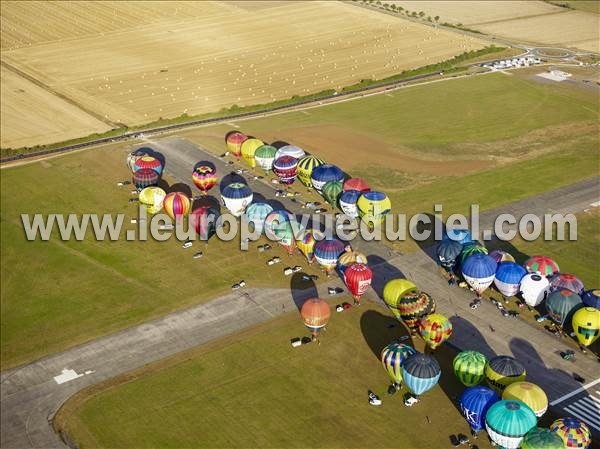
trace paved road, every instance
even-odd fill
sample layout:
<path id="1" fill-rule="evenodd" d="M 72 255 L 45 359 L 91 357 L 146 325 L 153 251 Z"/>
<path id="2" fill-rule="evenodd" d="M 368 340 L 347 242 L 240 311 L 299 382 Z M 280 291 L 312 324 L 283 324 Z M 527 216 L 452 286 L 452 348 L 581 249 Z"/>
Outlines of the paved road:
<path id="1" fill-rule="evenodd" d="M 52 429 L 50 421 L 62 403 L 75 393 L 88 386 L 168 356 L 259 323 L 286 312 L 292 311 L 311 292 L 267 289 L 247 289 L 247 298 L 236 292 L 212 301 L 71 349 L 5 372 L 1 377 L 1 419 L 0 446 L 4 448 L 42 448 L 65 447 Z M 473 311 L 467 305 L 472 296 L 465 290 L 449 287 L 438 273 L 436 264 L 424 251 L 400 256 L 378 243 L 359 241 L 354 245 L 367 253 L 375 275 L 374 288 L 367 299 L 378 301 L 384 283 L 392 278 L 404 275 L 429 292 L 436 298 L 440 312 L 451 317 L 455 330 L 451 342 L 459 347 L 477 349 L 489 356 L 496 354 L 513 354 L 526 365 L 529 379 L 541 385 L 553 400 L 580 386 L 570 377 L 575 365 L 581 375 L 590 381 L 597 373 L 598 363 L 591 357 L 579 356 L 576 365 L 561 359 L 555 352 L 564 346 L 558 339 L 521 320 L 502 318 L 492 306 L 484 302 L 479 310 Z M 167 138 L 153 143 L 167 157 L 167 173 L 188 183 L 190 167 L 200 159 L 212 158 L 186 140 Z M 599 199 L 598 178 L 551 193 L 553 208 L 557 210 L 582 210 Z M 541 200 L 529 199 L 502 208 L 502 212 L 513 211 L 520 214 L 532 205 L 544 212 L 543 202 L 549 197 L 541 194 Z M 85 375 L 59 385 L 53 378 L 67 368 Z M 271 199 L 273 186 L 252 179 L 252 189 Z M 296 205 L 284 199 L 285 207 L 297 213 Z M 224 162 L 214 159 L 222 171 L 226 169 Z M 494 216 L 501 211 L 491 211 L 482 218 Z M 332 278 L 328 285 L 341 283 Z"/>

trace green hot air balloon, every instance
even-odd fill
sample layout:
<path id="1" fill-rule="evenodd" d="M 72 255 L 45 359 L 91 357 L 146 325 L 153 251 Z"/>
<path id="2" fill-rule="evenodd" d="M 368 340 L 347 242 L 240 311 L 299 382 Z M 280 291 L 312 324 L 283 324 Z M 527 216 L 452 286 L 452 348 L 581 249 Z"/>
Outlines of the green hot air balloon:
<path id="1" fill-rule="evenodd" d="M 582 303 L 581 297 L 578 294 L 566 289 L 553 291 L 547 298 L 545 304 L 546 304 L 546 308 L 550 318 L 561 327 L 563 326 L 576 310 Z"/>
<path id="2" fill-rule="evenodd" d="M 343 191 L 343 183 L 340 181 L 330 181 L 325 184 L 322 188 L 322 194 L 326 201 L 333 207 L 337 207 L 338 203 L 338 199 Z"/>
<path id="3" fill-rule="evenodd" d="M 488 250 L 484 247 L 474 242 L 464 245 L 460 254 L 459 258 L 461 265 L 465 261 L 468 256 L 475 254 L 488 254 Z"/>
<path id="4" fill-rule="evenodd" d="M 564 449 L 564 444 L 561 438 L 554 432 L 549 429 L 536 427 L 530 430 L 525 436 L 521 442 L 521 449 Z"/>
<path id="5" fill-rule="evenodd" d="M 462 384 L 468 387 L 474 386 L 480 383 L 485 378 L 485 368 L 487 361 L 486 357 L 478 351 L 461 351 L 454 359 L 453 364 L 454 372 L 456 376 Z"/>

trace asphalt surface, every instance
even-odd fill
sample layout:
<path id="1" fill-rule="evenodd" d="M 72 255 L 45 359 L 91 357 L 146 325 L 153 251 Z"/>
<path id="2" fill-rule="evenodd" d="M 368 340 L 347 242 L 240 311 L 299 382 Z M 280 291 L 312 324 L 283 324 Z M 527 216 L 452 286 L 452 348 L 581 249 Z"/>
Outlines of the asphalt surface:
<path id="1" fill-rule="evenodd" d="M 64 447 L 63 442 L 51 427 L 51 419 L 64 401 L 81 389 L 152 362 L 265 321 L 286 312 L 294 311 L 312 291 L 252 289 L 251 280 L 247 280 L 249 287 L 214 300 L 76 347 L 5 372 L 1 376 L 1 417 L 0 446 L 4 448 L 45 448 Z M 466 290 L 448 286 L 439 273 L 435 261 L 424 251 L 403 255 L 393 252 L 380 243 L 353 241 L 354 247 L 366 253 L 374 273 L 373 288 L 366 298 L 377 302 L 386 280 L 403 276 L 412 280 L 436 299 L 439 311 L 452 319 L 454 330 L 451 342 L 459 348 L 479 350 L 488 356 L 496 354 L 512 354 L 525 364 L 529 379 L 543 387 L 552 401 L 582 386 L 571 378 L 574 370 L 589 382 L 598 375 L 598 362 L 591 356 L 578 355 L 576 363 L 563 360 L 557 353 L 566 347 L 559 339 L 520 319 L 503 318 L 492 305 L 484 301 L 479 309 L 471 310 L 468 305 L 473 296 Z M 553 212 L 576 212 L 589 208 L 590 204 L 600 200 L 599 178 L 595 178 L 562 189 L 514 203 L 482 215 L 482 224 L 501 213 L 548 213 L 550 205 Z M 188 184 L 192 165 L 202 159 L 212 159 L 223 173 L 229 172 L 231 167 L 202 151 L 187 140 L 170 137 L 149 142 L 167 158 L 166 172 L 177 179 Z M 274 187 L 261 181 L 249 180 L 252 190 L 268 199 L 273 197 Z M 59 385 L 54 379 L 64 369 L 72 369 L 83 376 Z M 338 278 L 332 277 L 328 283 L 319 285 L 319 295 L 326 297 L 326 286 L 342 284 Z M 280 199 L 288 210 L 299 213 L 300 209 L 288 199 Z M 573 401 L 567 400 L 554 406 L 560 412 Z M 361 313 L 359 308 L 349 313 Z M 588 393 L 582 392 L 576 399 Z"/>

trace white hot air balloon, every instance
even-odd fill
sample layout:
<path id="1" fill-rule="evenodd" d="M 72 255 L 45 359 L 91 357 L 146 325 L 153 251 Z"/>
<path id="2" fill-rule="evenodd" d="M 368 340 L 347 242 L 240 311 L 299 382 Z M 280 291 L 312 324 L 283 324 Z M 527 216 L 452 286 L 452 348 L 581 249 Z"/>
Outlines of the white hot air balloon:
<path id="1" fill-rule="evenodd" d="M 522 297 L 527 305 L 531 307 L 535 307 L 541 303 L 548 294 L 550 288 L 550 284 L 548 278 L 535 273 L 530 273 L 522 277 L 519 288 L 521 297 Z"/>

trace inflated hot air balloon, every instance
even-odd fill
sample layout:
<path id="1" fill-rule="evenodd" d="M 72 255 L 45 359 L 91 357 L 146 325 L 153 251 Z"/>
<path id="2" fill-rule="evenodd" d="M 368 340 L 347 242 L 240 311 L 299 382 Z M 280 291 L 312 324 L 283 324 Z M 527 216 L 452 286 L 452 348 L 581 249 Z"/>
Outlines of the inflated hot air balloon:
<path id="1" fill-rule="evenodd" d="M 421 395 L 432 389 L 438 382 L 441 375 L 441 370 L 438 362 L 432 355 L 417 353 L 406 359 L 402 365 L 402 374 L 406 387 L 415 395 Z"/>
<path id="2" fill-rule="evenodd" d="M 338 207 L 338 201 L 342 193 L 342 182 L 336 181 L 332 181 L 326 183 L 322 188 L 321 192 L 326 201 L 333 207 Z"/>
<path id="3" fill-rule="evenodd" d="M 462 248 L 459 258 L 461 265 L 465 261 L 468 256 L 475 254 L 486 254 L 488 253 L 487 249 L 483 246 L 475 242 L 471 242 L 469 243 L 465 243 Z"/>
<path id="4" fill-rule="evenodd" d="M 341 274 L 344 274 L 345 270 L 350 266 L 355 263 L 360 263 L 367 264 L 367 257 L 363 253 L 354 250 L 348 245 L 343 253 L 339 256 L 338 261 L 337 267 Z"/>
<path id="5" fill-rule="evenodd" d="M 339 256 L 344 252 L 345 246 L 340 240 L 334 239 L 325 239 L 319 241 L 315 244 L 314 251 L 315 257 L 320 266 L 324 268 L 328 275 L 336 267 Z"/>
<path id="6" fill-rule="evenodd" d="M 518 400 L 530 407 L 538 418 L 543 416 L 547 410 L 548 406 L 548 398 L 542 388 L 530 382 L 523 381 L 513 383 L 506 387 L 502 395 L 502 399 L 507 400 Z"/>
<path id="7" fill-rule="evenodd" d="M 347 216 L 351 218 L 358 218 L 359 215 L 357 205 L 358 200 L 362 194 L 359 190 L 346 190 L 340 195 L 339 200 L 339 205 L 343 213 Z"/>
<path id="8" fill-rule="evenodd" d="M 470 232 L 466 229 L 458 228 L 447 228 L 443 236 L 443 240 L 451 240 L 456 241 L 462 245 L 464 245 L 473 242 Z"/>
<path id="9" fill-rule="evenodd" d="M 245 134 L 235 131 L 237 132 L 231 132 L 227 134 L 226 140 L 226 144 L 229 152 L 233 155 L 239 159 L 241 156 L 241 145 L 249 138 Z"/>
<path id="10" fill-rule="evenodd" d="M 255 167 L 256 165 L 255 155 L 255 151 L 265 143 L 258 139 L 254 138 L 249 138 L 243 142 L 241 146 L 241 154 L 247 164 L 251 167 Z"/>
<path id="11" fill-rule="evenodd" d="M 238 217 L 242 215 L 247 207 L 251 204 L 253 197 L 253 191 L 245 184 L 237 182 L 228 185 L 222 190 L 221 197 L 224 205 L 232 215 Z"/>
<path id="12" fill-rule="evenodd" d="M 218 221 L 221 215 L 219 210 L 215 208 L 207 206 L 204 206 L 195 208 L 190 214 L 189 220 L 190 222 L 190 226 L 193 226 L 199 236 L 200 240 L 208 241 L 215 233 L 219 224 Z"/>
<path id="13" fill-rule="evenodd" d="M 156 157 L 146 155 L 139 158 L 135 161 L 134 168 L 134 173 L 142 169 L 151 169 L 155 171 L 159 176 L 162 174 L 162 165 L 159 159 L 155 158 Z"/>
<path id="14" fill-rule="evenodd" d="M 383 291 L 383 298 L 386 305 L 392 312 L 396 319 L 402 322 L 400 303 L 404 297 L 410 294 L 418 294 L 418 290 L 415 284 L 405 279 L 394 279 L 387 282 Z"/>
<path id="15" fill-rule="evenodd" d="M 267 237 L 278 242 L 286 250 L 289 255 L 293 254 L 296 247 L 296 241 L 294 233 L 297 227 L 294 215 L 284 210 L 275 210 L 268 214 L 264 222 L 264 226 Z"/>
<path id="16" fill-rule="evenodd" d="M 148 187 L 157 185 L 160 180 L 160 175 L 155 171 L 149 168 L 137 170 L 133 175 L 133 182 L 137 190 L 140 191 Z"/>
<path id="17" fill-rule="evenodd" d="M 497 266 L 496 262 L 489 256 L 485 254 L 473 254 L 465 259 L 461 266 L 462 274 L 466 281 L 476 293 L 478 296 L 490 286 L 494 279 Z"/>
<path id="18" fill-rule="evenodd" d="M 511 384 L 517 382 L 524 381 L 526 377 L 526 371 L 523 365 L 511 356 L 500 355 L 493 358 L 488 361 L 485 368 L 485 372 L 486 380 L 492 389 L 501 395 L 506 387 Z"/>
<path id="19" fill-rule="evenodd" d="M 380 224 L 384 220 L 385 216 L 391 212 L 391 201 L 385 193 L 374 191 L 369 191 L 361 195 L 357 202 L 357 206 L 359 215 L 362 220 L 371 226 Z"/>
<path id="20" fill-rule="evenodd" d="M 153 186 L 144 188 L 139 194 L 139 202 L 146 207 L 147 211 L 151 214 L 155 214 L 159 212 L 162 208 L 164 199 L 167 193 L 159 187 Z"/>
<path id="21" fill-rule="evenodd" d="M 461 252 L 463 247 L 460 243 L 449 239 L 444 241 L 439 242 L 436 249 L 438 260 L 441 266 L 449 270 L 453 268 L 456 265 L 457 259 Z"/>
<path id="22" fill-rule="evenodd" d="M 494 283 L 499 292 L 506 298 L 514 296 L 519 292 L 520 284 L 521 280 L 527 273 L 524 268 L 514 262 L 506 261 L 507 262 L 502 262 L 498 265 L 495 276 Z"/>
<path id="23" fill-rule="evenodd" d="M 129 170 L 133 173 L 134 171 L 135 163 L 140 157 L 150 155 L 154 153 L 154 150 L 148 147 L 142 147 L 135 150 L 128 154 L 126 164 Z"/>
<path id="24" fill-rule="evenodd" d="M 584 304 L 584 305 L 598 309 L 600 309 L 600 290 L 587 290 L 582 296 L 582 300 Z"/>
<path id="25" fill-rule="evenodd" d="M 188 196 L 181 192 L 171 192 L 166 195 L 163 201 L 163 207 L 168 216 L 172 219 L 178 220 L 187 215 L 191 207 L 191 202 Z"/>
<path id="26" fill-rule="evenodd" d="M 310 229 L 306 229 L 297 236 L 296 244 L 301 253 L 305 256 L 309 264 L 313 263 L 315 259 L 314 252 L 314 247 L 317 241 L 317 237 L 322 239 L 322 235 L 317 231 Z"/>
<path id="27" fill-rule="evenodd" d="M 256 232 L 262 233 L 264 228 L 264 223 L 267 216 L 272 212 L 273 212 L 273 208 L 267 203 L 260 202 L 258 203 L 252 203 L 246 208 L 244 213 L 249 223 L 252 223 Z"/>
<path id="28" fill-rule="evenodd" d="M 391 343 L 383 349 L 380 357 L 384 368 L 392 380 L 395 386 L 400 386 L 402 382 L 402 365 L 409 357 L 416 354 L 418 352 L 413 348 L 405 344 L 397 343 Z"/>
<path id="29" fill-rule="evenodd" d="M 565 418 L 557 419 L 550 425 L 550 430 L 559 436 L 563 443 L 565 448 L 579 448 L 586 449 L 590 446 L 592 439 L 591 432 L 587 424 L 579 419 L 571 417 L 567 417 Z"/>
<path id="30" fill-rule="evenodd" d="M 196 187 L 204 194 L 205 194 L 216 184 L 217 180 L 217 172 L 216 168 L 214 164 L 208 161 L 199 161 L 194 167 L 192 174 L 192 180 Z"/>
<path id="31" fill-rule="evenodd" d="M 518 449 L 524 436 L 532 429 L 536 427 L 537 419 L 533 411 L 526 405 L 520 401 L 512 400 L 501 400 L 492 405 L 487 412 L 486 417 L 486 429 L 491 440 L 499 446 L 508 449 Z"/>
<path id="32" fill-rule="evenodd" d="M 529 273 L 522 278 L 519 287 L 521 296 L 525 301 L 526 304 L 531 307 L 535 307 L 541 303 L 547 296 L 549 292 L 549 281 L 546 277 L 536 273 Z"/>
<path id="33" fill-rule="evenodd" d="M 279 179 L 281 183 L 286 184 L 291 184 L 295 181 L 297 173 L 297 166 L 298 160 L 288 155 L 283 155 L 276 159 L 273 164 L 273 170 Z"/>
<path id="34" fill-rule="evenodd" d="M 316 297 L 306 300 L 302 306 L 300 313 L 305 325 L 311 332 L 314 340 L 319 335 L 320 330 L 326 326 L 330 317 L 330 308 L 327 302 L 320 298 Z"/>
<path id="35" fill-rule="evenodd" d="M 479 352 L 470 350 L 468 351 L 463 351 L 456 355 L 453 361 L 453 368 L 456 376 L 462 384 L 468 387 L 474 386 L 480 383 L 485 376 L 484 372 L 487 361 L 486 357 Z"/>
<path id="36" fill-rule="evenodd" d="M 424 317 L 419 320 L 419 333 L 427 345 L 434 350 L 449 338 L 452 334 L 452 323 L 444 316 L 437 313 L 433 313 Z"/>
<path id="37" fill-rule="evenodd" d="M 536 273 L 545 276 L 549 277 L 559 272 L 559 267 L 557 263 L 552 259 L 548 257 L 544 256 L 533 256 L 527 260 L 524 264 L 526 270 L 531 273 Z"/>
<path id="38" fill-rule="evenodd" d="M 343 187 L 344 192 L 351 190 L 356 190 L 362 193 L 370 191 L 371 189 L 368 183 L 364 180 L 360 178 L 350 178 L 344 182 Z"/>
<path id="39" fill-rule="evenodd" d="M 371 286 L 373 275 L 372 270 L 366 265 L 362 263 L 355 263 L 347 268 L 344 273 L 344 280 L 347 287 L 354 299 L 356 303 L 360 303 L 361 298 Z"/>
<path id="40" fill-rule="evenodd" d="M 282 156 L 290 156 L 298 160 L 306 155 L 305 151 L 299 147 L 292 145 L 285 145 L 278 150 L 275 156 L 275 160 Z"/>
<path id="41" fill-rule="evenodd" d="M 550 278 L 550 291 L 554 291 L 563 289 L 567 289 L 572 291 L 578 294 L 582 294 L 584 291 L 584 283 L 575 276 L 571 274 L 561 273 L 557 273 Z"/>
<path id="42" fill-rule="evenodd" d="M 521 442 L 520 449 L 564 449 L 564 444 L 561 438 L 554 432 L 549 429 L 536 427 L 530 430 L 525 436 Z"/>
<path id="43" fill-rule="evenodd" d="M 490 252 L 489 255 L 499 264 L 502 262 L 515 262 L 515 260 L 512 255 L 511 256 L 508 252 L 501 250 L 497 249 Z"/>
<path id="44" fill-rule="evenodd" d="M 324 162 L 316 157 L 314 156 L 308 155 L 299 159 L 297 169 L 297 176 L 300 181 L 305 185 L 312 188 L 312 182 L 311 178 L 314 168 L 320 166 L 324 164 Z"/>
<path id="45" fill-rule="evenodd" d="M 266 171 L 272 170 L 275 157 L 277 150 L 274 146 L 268 145 L 263 145 L 256 149 L 254 156 L 257 164 L 261 168 Z"/>
<path id="46" fill-rule="evenodd" d="M 545 302 L 546 308 L 550 319 L 551 319 L 557 324 L 562 327 L 575 311 L 577 307 L 581 306 L 582 302 L 580 296 L 570 290 L 562 289 L 553 292 L 549 294 Z"/>
<path id="47" fill-rule="evenodd" d="M 473 386 L 465 389 L 459 399 L 462 414 L 474 432 L 480 432 L 485 426 L 485 420 L 486 414 L 491 406 L 500 400 L 499 396 L 490 388 L 483 386 Z"/>
<path id="48" fill-rule="evenodd" d="M 316 190 L 320 192 L 322 188 L 327 182 L 334 181 L 334 182 L 339 181 L 343 182 L 344 178 L 344 174 L 342 170 L 338 167 L 334 165 L 328 164 L 325 164 L 314 167 L 311 174 L 311 181 L 313 186 Z"/>
<path id="49" fill-rule="evenodd" d="M 408 328 L 412 334 L 416 334 L 419 330 L 419 321 L 428 315 L 435 312 L 435 301 L 427 292 L 409 292 L 402 297 L 397 304 L 397 308 L 400 318 Z"/>
<path id="50" fill-rule="evenodd" d="M 573 314 L 572 322 L 572 326 L 579 343 L 585 346 L 589 346 L 597 340 L 600 334 L 600 312 L 598 309 L 590 307 L 582 307 Z"/>

